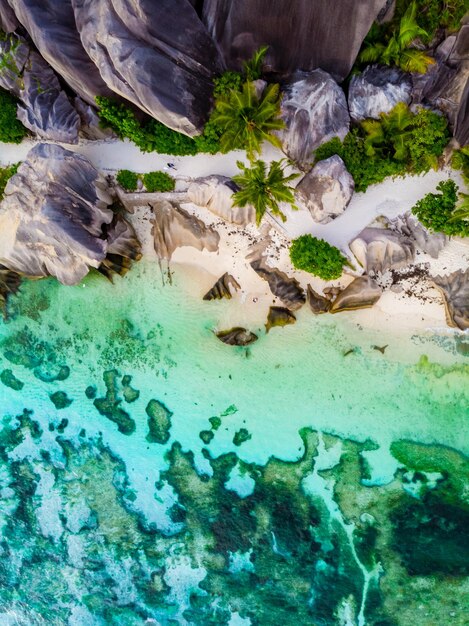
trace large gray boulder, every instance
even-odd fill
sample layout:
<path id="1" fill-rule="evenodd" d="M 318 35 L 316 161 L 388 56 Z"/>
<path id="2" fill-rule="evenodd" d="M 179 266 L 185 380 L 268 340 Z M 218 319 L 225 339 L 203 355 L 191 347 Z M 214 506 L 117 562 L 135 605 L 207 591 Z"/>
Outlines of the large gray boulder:
<path id="1" fill-rule="evenodd" d="M 227 345 L 236 346 L 247 346 L 258 340 L 258 336 L 242 327 L 234 327 L 230 329 L 217 332 L 216 335 L 221 341 Z"/>
<path id="2" fill-rule="evenodd" d="M 21 102 L 18 107 L 17 116 L 20 121 L 39 138 L 72 144 L 77 143 L 80 124 L 80 118 L 61 86 L 53 70 L 38 53 L 31 52 L 23 73 L 22 88 L 20 92 L 20 98 Z"/>
<path id="3" fill-rule="evenodd" d="M 94 99 L 98 95 L 112 96 L 112 93 L 102 79 L 99 71 L 85 51 L 82 44 L 77 29 L 71 0 L 9 0 L 10 5 L 14 10 L 17 19 L 25 28 L 40 53 L 44 58 L 72 88 L 79 95 L 90 103 L 94 103 Z"/>
<path id="4" fill-rule="evenodd" d="M 215 283 L 211 289 L 203 296 L 203 300 L 208 301 L 215 300 L 219 300 L 223 298 L 232 299 L 232 290 L 235 292 L 240 289 L 240 285 L 232 275 L 227 272 L 225 272 Z"/>
<path id="5" fill-rule="evenodd" d="M 418 249 L 434 258 L 438 258 L 440 252 L 446 244 L 448 239 L 445 234 L 436 232 L 431 232 L 422 225 L 413 214 L 409 212 L 389 222 L 391 227 L 410 239 L 414 240 Z"/>
<path id="6" fill-rule="evenodd" d="M 262 279 L 266 280 L 272 293 L 282 301 L 289 309 L 296 310 L 302 307 L 306 300 L 304 291 L 296 279 L 288 276 L 283 272 L 276 268 L 272 268 L 267 265 L 263 258 L 252 260 L 251 267 Z"/>
<path id="7" fill-rule="evenodd" d="M 392 230 L 372 227 L 366 227 L 350 244 L 350 249 L 359 263 L 363 268 L 365 273 L 382 274 L 389 270 L 398 269 L 406 266 L 413 262 L 415 255 L 415 246 L 411 239 Z"/>
<path id="8" fill-rule="evenodd" d="M 76 25 L 86 52 L 99 69 L 103 79 L 111 89 L 169 127 L 192 136 L 202 130 L 210 105 L 213 75 L 222 69 L 218 52 L 206 29 L 199 19 L 195 9 L 185 0 L 77 0 L 72 0 Z"/>
<path id="9" fill-rule="evenodd" d="M 207 208 L 216 215 L 227 221 L 240 225 L 245 225 L 255 222 L 256 217 L 254 206 L 241 207 L 233 206 L 233 193 L 239 189 L 230 178 L 223 176 L 211 176 L 206 178 L 196 180 L 190 184 L 187 191 L 190 201 L 195 205 Z"/>
<path id="10" fill-rule="evenodd" d="M 448 118 L 450 127 L 456 140 L 462 145 L 469 143 L 469 24 L 465 24 L 456 36 L 451 36 L 441 44 L 436 53 L 437 63 L 432 66 L 426 74 L 414 76 L 413 103 L 426 105 L 441 110 Z"/>
<path id="11" fill-rule="evenodd" d="M 382 289 L 374 279 L 368 276 L 362 276 L 354 279 L 345 289 L 341 291 L 332 304 L 330 309 L 330 313 L 335 313 L 350 310 L 362 309 L 372 307 L 378 301 L 382 294 Z"/>
<path id="12" fill-rule="evenodd" d="M 98 268 L 106 257 L 108 244 L 103 235 L 106 227 L 113 221 L 113 213 L 108 207 L 112 201 L 105 180 L 85 157 L 51 144 L 38 144 L 29 153 L 26 160 L 20 165 L 17 172 L 8 182 L 3 200 L 0 204 L 0 263 L 11 270 L 30 277 L 54 276 L 65 285 L 77 284 L 88 272 L 90 267 Z"/>
<path id="13" fill-rule="evenodd" d="M 177 247 L 190 246 L 201 251 L 206 248 L 209 252 L 217 251 L 220 237 L 217 231 L 205 225 L 203 221 L 190 214 L 179 206 L 165 200 L 153 204 L 154 221 L 152 231 L 154 238 L 154 248 L 159 258 L 169 261 Z"/>
<path id="14" fill-rule="evenodd" d="M 469 329 L 469 270 L 464 271 L 460 270 L 446 276 L 438 276 L 432 279 L 435 285 L 440 291 L 444 298 L 446 317 L 448 325 L 463 330 Z"/>
<path id="15" fill-rule="evenodd" d="M 310 211 L 313 218 L 316 222 L 325 224 L 331 221 L 343 213 L 348 205 L 353 195 L 355 186 L 353 178 L 347 170 L 343 161 L 337 154 L 329 158 L 318 162 L 302 179 L 296 188 L 296 193 L 299 199 Z"/>
<path id="16" fill-rule="evenodd" d="M 281 115 L 287 127 L 278 133 L 282 142 L 284 152 L 302 168 L 307 168 L 313 160 L 313 152 L 321 144 L 336 136 L 343 140 L 349 129 L 350 117 L 344 92 L 331 76 L 322 70 L 318 69 L 309 73 L 299 72 L 284 87 L 281 109 Z"/>
<path id="17" fill-rule="evenodd" d="M 410 103 L 412 96 L 412 79 L 409 74 L 402 71 L 397 68 L 375 65 L 367 67 L 361 74 L 353 76 L 350 82 L 348 96 L 348 104 L 351 118 L 356 121 L 372 118 L 378 119 L 380 113 L 387 113 L 399 102 Z"/>
<path id="18" fill-rule="evenodd" d="M 338 3 L 326 0 L 277 0 L 204 0 L 202 12 L 203 18 L 223 55 L 227 66 L 232 69 L 239 69 L 242 61 L 250 57 L 252 53 L 262 45 L 270 45 L 267 62 L 268 70 L 286 76 L 299 69 L 309 71 L 319 67 L 334 75 L 339 80 L 343 80 L 350 72 L 364 38 L 383 7 L 387 4 L 386 0 L 342 0 Z"/>
<path id="19" fill-rule="evenodd" d="M 0 28 L 3 32 L 8 33 L 15 31 L 18 27 L 19 23 L 17 19 L 13 10 L 8 3 L 8 0 L 0 0 Z"/>

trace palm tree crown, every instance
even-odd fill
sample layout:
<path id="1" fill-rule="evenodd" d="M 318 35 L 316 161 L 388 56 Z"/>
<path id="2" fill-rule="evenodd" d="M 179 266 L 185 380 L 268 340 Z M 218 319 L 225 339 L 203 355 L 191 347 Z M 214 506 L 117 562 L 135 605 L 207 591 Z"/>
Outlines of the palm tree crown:
<path id="1" fill-rule="evenodd" d="M 260 153 L 262 141 L 266 140 L 281 149 L 281 141 L 270 132 L 284 128 L 284 122 L 278 117 L 280 113 L 280 105 L 279 84 L 273 84 L 267 85 L 262 94 L 258 97 L 254 83 L 248 81 L 243 86 L 242 91 L 233 90 L 225 96 L 218 99 L 211 120 L 223 130 L 220 140 L 221 151 L 226 152 L 235 149 L 246 149 L 249 160 L 253 161 L 255 153 Z"/>
<path id="2" fill-rule="evenodd" d="M 279 207 L 279 202 L 289 202 L 295 209 L 293 189 L 287 184 L 296 178 L 298 174 L 285 175 L 283 161 L 275 161 L 271 163 L 268 173 L 265 161 L 258 160 L 250 168 L 238 161 L 237 164 L 242 173 L 233 177 L 233 180 L 241 189 L 233 195 L 233 205 L 242 207 L 252 204 L 255 208 L 257 225 L 261 222 L 263 216 L 268 208 L 275 215 L 279 216 L 284 222 L 286 218 Z"/>
<path id="3" fill-rule="evenodd" d="M 420 50 L 411 47 L 412 43 L 419 37 L 428 37 L 427 32 L 419 26 L 416 20 L 417 8 L 415 0 L 410 5 L 400 20 L 399 30 L 392 35 L 386 45 L 380 40 L 375 40 L 372 33 L 365 47 L 359 56 L 359 61 L 367 63 L 379 62 L 389 65 L 395 65 L 408 72 L 426 73 L 429 65 L 435 63 L 434 59 L 430 57 Z"/>

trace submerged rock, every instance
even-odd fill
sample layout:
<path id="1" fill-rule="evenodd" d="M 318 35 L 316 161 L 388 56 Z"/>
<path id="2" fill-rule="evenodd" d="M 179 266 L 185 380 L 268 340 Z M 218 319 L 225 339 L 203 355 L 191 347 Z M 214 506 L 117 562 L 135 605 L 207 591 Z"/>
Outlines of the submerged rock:
<path id="1" fill-rule="evenodd" d="M 164 444 L 169 440 L 171 425 L 171 418 L 173 414 L 164 404 L 157 400 L 151 398 L 145 410 L 148 416 L 148 427 L 149 431 L 146 437 L 147 441 L 154 443 Z"/>
<path id="2" fill-rule="evenodd" d="M 135 430 L 136 424 L 132 417 L 123 409 L 120 406 L 122 400 L 118 395 L 118 385 L 117 383 L 118 373 L 116 369 L 103 372 L 103 378 L 106 388 L 106 397 L 96 398 L 93 403 L 100 414 L 117 424 L 119 432 L 126 435 L 131 435 Z"/>
<path id="3" fill-rule="evenodd" d="M 285 153 L 300 166 L 306 169 L 313 160 L 313 152 L 321 144 L 336 136 L 343 140 L 349 129 L 350 119 L 346 99 L 342 89 L 329 74 L 319 68 L 309 73 L 297 72 L 290 81 L 284 87 L 281 109 L 281 115 L 287 127 L 279 133 Z"/>
<path id="4" fill-rule="evenodd" d="M 407 237 L 391 230 L 371 227 L 367 227 L 359 234 L 357 238 L 350 243 L 350 248 L 355 257 L 366 273 L 383 273 L 391 269 L 398 269 L 406 266 L 413 262 L 415 255 L 415 248 L 413 242 Z"/>
<path id="5" fill-rule="evenodd" d="M 26 159 L 7 183 L 4 198 L 0 205 L 0 229 L 2 236 L 0 243 L 0 262 L 13 271 L 31 277 L 55 276 L 63 284 L 69 285 L 78 283 L 88 272 L 91 267 L 98 268 L 106 257 L 108 245 L 103 236 L 104 226 L 112 222 L 113 214 L 108 208 L 112 200 L 105 180 L 84 156 L 69 151 L 57 145 L 39 144 L 30 151 Z"/>
<path id="6" fill-rule="evenodd" d="M 311 171 L 305 175 L 296 188 L 296 193 L 300 199 L 310 211 L 313 218 L 316 222 L 325 224 L 331 221 L 343 213 L 348 205 L 353 195 L 355 186 L 353 178 L 347 170 L 343 161 L 339 156 L 335 155 L 329 158 L 318 162 Z"/>
<path id="7" fill-rule="evenodd" d="M 266 265 L 262 258 L 251 261 L 251 266 L 256 273 L 262 278 L 268 282 L 271 292 L 283 302 L 288 307 L 294 311 L 302 307 L 306 300 L 305 294 L 303 289 L 295 278 L 291 278 L 281 271 L 276 268 L 272 268 Z"/>
<path id="8" fill-rule="evenodd" d="M 241 327 L 233 327 L 232 329 L 217 332 L 216 335 L 222 342 L 228 345 L 239 346 L 245 346 L 257 341 L 258 337 L 253 333 Z"/>
<path id="9" fill-rule="evenodd" d="M 289 309 L 282 307 L 270 306 L 266 326 L 266 332 L 269 332 L 271 328 L 278 326 L 282 327 L 296 322 L 296 317 Z"/>
<path id="10" fill-rule="evenodd" d="M 231 289 L 236 290 L 240 289 L 240 285 L 233 276 L 226 272 L 219 278 L 211 289 L 203 296 L 203 300 L 209 300 L 220 299 L 224 298 L 231 299 L 232 296 Z"/>
<path id="11" fill-rule="evenodd" d="M 343 291 L 341 291 L 332 304 L 329 312 L 334 313 L 349 310 L 353 310 L 371 307 L 378 301 L 382 294 L 382 289 L 374 279 L 368 276 L 356 277 Z"/>
<path id="12" fill-rule="evenodd" d="M 266 61 L 269 71 L 283 75 L 291 73 L 298 69 L 311 70 L 320 67 L 336 76 L 337 80 L 343 80 L 349 73 L 363 41 L 373 22 L 386 4 L 386 0 L 370 0 L 366 1 L 348 0 L 333 2 L 326 0 L 290 0 L 287 7 L 284 0 L 207 0 L 202 3 L 191 0 L 197 5 L 202 5 L 202 16 L 224 57 L 226 65 L 230 68 L 239 69 L 243 61 L 262 45 L 270 45 Z"/>
<path id="13" fill-rule="evenodd" d="M 186 0 L 142 0 L 131 2 L 104 0 L 72 0 L 76 24 L 84 49 L 98 68 L 103 79 L 113 91 L 123 96 L 144 111 L 169 127 L 189 135 L 194 135 L 202 130 L 210 107 L 212 91 L 212 77 L 222 69 L 218 51 L 195 10 Z"/>
<path id="14" fill-rule="evenodd" d="M 399 102 L 410 103 L 412 96 L 412 79 L 410 75 L 395 67 L 373 65 L 366 67 L 361 74 L 352 76 L 349 87 L 348 96 L 348 104 L 351 118 L 356 121 L 361 121 L 368 118 L 378 119 L 380 113 L 387 113 Z"/>
<path id="15" fill-rule="evenodd" d="M 309 305 L 311 309 L 314 314 L 321 314 L 326 313 L 330 310 L 331 306 L 331 300 L 321 295 L 314 291 L 310 284 L 308 285 L 307 292 L 307 300 Z"/>
<path id="16" fill-rule="evenodd" d="M 443 296 L 445 305 L 446 319 L 449 326 L 465 330 L 469 329 L 469 270 L 464 271 L 460 270 L 446 276 L 438 276 L 433 278 L 433 282 Z"/>
<path id="17" fill-rule="evenodd" d="M 238 187 L 230 178 L 222 176 L 212 176 L 207 178 L 195 181 L 190 184 L 187 192 L 191 202 L 199 206 L 208 208 L 213 213 L 225 220 L 240 225 L 244 225 L 255 222 L 256 217 L 254 206 L 241 207 L 233 206 L 233 193 L 238 191 Z"/>
<path id="18" fill-rule="evenodd" d="M 220 236 L 213 228 L 207 226 L 203 221 L 192 215 L 180 207 L 167 201 L 153 203 L 154 221 L 152 231 L 155 250 L 160 259 L 170 260 L 176 248 L 184 246 L 191 246 L 201 251 L 206 248 L 209 252 L 215 252 L 218 248 Z"/>

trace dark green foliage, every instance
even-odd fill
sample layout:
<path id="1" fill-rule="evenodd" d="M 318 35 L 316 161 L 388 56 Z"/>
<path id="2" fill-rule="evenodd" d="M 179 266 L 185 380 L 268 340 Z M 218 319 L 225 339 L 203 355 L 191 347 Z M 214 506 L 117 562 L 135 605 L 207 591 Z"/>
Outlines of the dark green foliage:
<path id="1" fill-rule="evenodd" d="M 458 150 L 454 151 L 452 158 L 452 164 L 451 162 L 453 168 L 461 170 L 461 173 L 466 184 L 469 186 L 469 146 L 465 146 Z"/>
<path id="2" fill-rule="evenodd" d="M 418 21 L 420 25 L 428 34 L 427 42 L 432 39 L 437 29 L 441 28 L 451 32 L 458 30 L 462 18 L 468 10 L 467 0 L 416 0 L 417 7 Z M 391 23 L 395 24 L 400 20 L 410 3 L 410 0 L 397 0 L 394 17 Z"/>
<path id="3" fill-rule="evenodd" d="M 270 164 L 269 171 L 267 171 L 265 162 L 258 160 L 249 168 L 238 160 L 237 164 L 242 173 L 234 176 L 233 181 L 241 188 L 233 196 L 233 205 L 243 207 L 251 204 L 255 208 L 257 225 L 261 222 L 263 216 L 268 209 L 284 221 L 285 217 L 280 209 L 279 202 L 288 202 L 295 208 L 293 190 L 288 184 L 299 175 L 297 173 L 285 177 L 283 161 L 275 161 Z"/>
<path id="4" fill-rule="evenodd" d="M 378 183 L 390 176 L 403 175 L 407 173 L 423 173 L 436 166 L 449 138 L 446 118 L 424 108 L 413 114 L 400 103 L 389 114 L 382 114 L 379 120 L 367 120 L 347 134 L 342 143 L 337 137 L 321 145 L 315 152 L 315 160 L 318 161 L 336 154 L 343 159 L 348 170 L 354 178 L 356 191 L 363 192 L 369 185 Z"/>
<path id="5" fill-rule="evenodd" d="M 127 170 L 121 170 L 117 173 L 116 178 L 117 182 L 127 191 L 136 191 L 139 177 L 139 175 L 134 172 Z"/>
<path id="6" fill-rule="evenodd" d="M 10 93 L 0 88 L 0 142 L 20 144 L 27 133 L 26 129 L 17 118 L 16 114 L 17 106 L 17 101 Z"/>
<path id="7" fill-rule="evenodd" d="M 440 573 L 456 576 L 469 575 L 469 544 L 467 540 L 467 529 L 469 525 L 469 512 L 455 505 L 440 500 L 436 494 L 429 493 L 421 502 L 410 498 L 394 511 L 391 517 L 394 525 L 393 538 L 393 548 L 400 553 L 403 563 L 410 575 L 429 575 Z"/>
<path id="8" fill-rule="evenodd" d="M 0 201 L 3 197 L 5 188 L 8 181 L 12 176 L 16 173 L 19 166 L 19 163 L 4 168 L 0 168 Z"/>
<path id="9" fill-rule="evenodd" d="M 104 97 L 97 97 L 96 101 L 100 108 L 98 114 L 100 119 L 103 124 L 112 128 L 121 139 L 127 138 L 131 140 L 144 152 L 155 152 L 174 155 L 189 155 L 196 154 L 197 148 L 194 140 L 167 127 L 158 121 L 151 119 L 144 123 L 139 122 L 132 110 L 124 105 Z"/>
<path id="10" fill-rule="evenodd" d="M 458 197 L 458 188 L 453 180 L 441 181 L 437 186 L 437 190 L 441 193 L 429 193 L 412 208 L 413 213 L 423 225 L 433 231 L 440 232 L 450 235 L 469 236 L 469 222 L 462 219 L 452 219 Z"/>
<path id="11" fill-rule="evenodd" d="M 168 174 L 164 172 L 158 171 L 150 172 L 143 175 L 143 182 L 147 191 L 151 193 L 156 192 L 168 192 L 173 191 L 175 186 L 175 182 L 173 178 Z"/>
<path id="12" fill-rule="evenodd" d="M 290 256 L 293 266 L 297 269 L 306 271 L 325 280 L 332 280 L 340 277 L 347 260 L 337 248 L 322 240 L 308 234 L 303 235 L 292 241 L 290 249 Z"/>
<path id="13" fill-rule="evenodd" d="M 214 80 L 214 88 L 213 95 L 215 99 L 228 94 L 233 90 L 240 91 L 242 86 L 243 80 L 242 74 L 237 72 L 227 71 L 220 76 Z"/>

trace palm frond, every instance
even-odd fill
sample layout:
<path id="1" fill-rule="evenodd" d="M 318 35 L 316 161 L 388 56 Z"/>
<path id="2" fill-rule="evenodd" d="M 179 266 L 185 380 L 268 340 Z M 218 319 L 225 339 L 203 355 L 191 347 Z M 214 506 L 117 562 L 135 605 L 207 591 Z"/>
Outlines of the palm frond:
<path id="1" fill-rule="evenodd" d="M 375 42 L 367 45 L 360 53 L 358 59 L 360 62 L 367 63 L 375 63 L 381 60 L 386 47 L 383 43 L 379 42 Z"/>
<path id="2" fill-rule="evenodd" d="M 412 72 L 424 74 L 427 72 L 429 66 L 435 63 L 435 60 L 420 50 L 409 48 L 411 49 L 402 50 L 399 56 L 397 63 L 400 68 L 407 72 Z"/>

